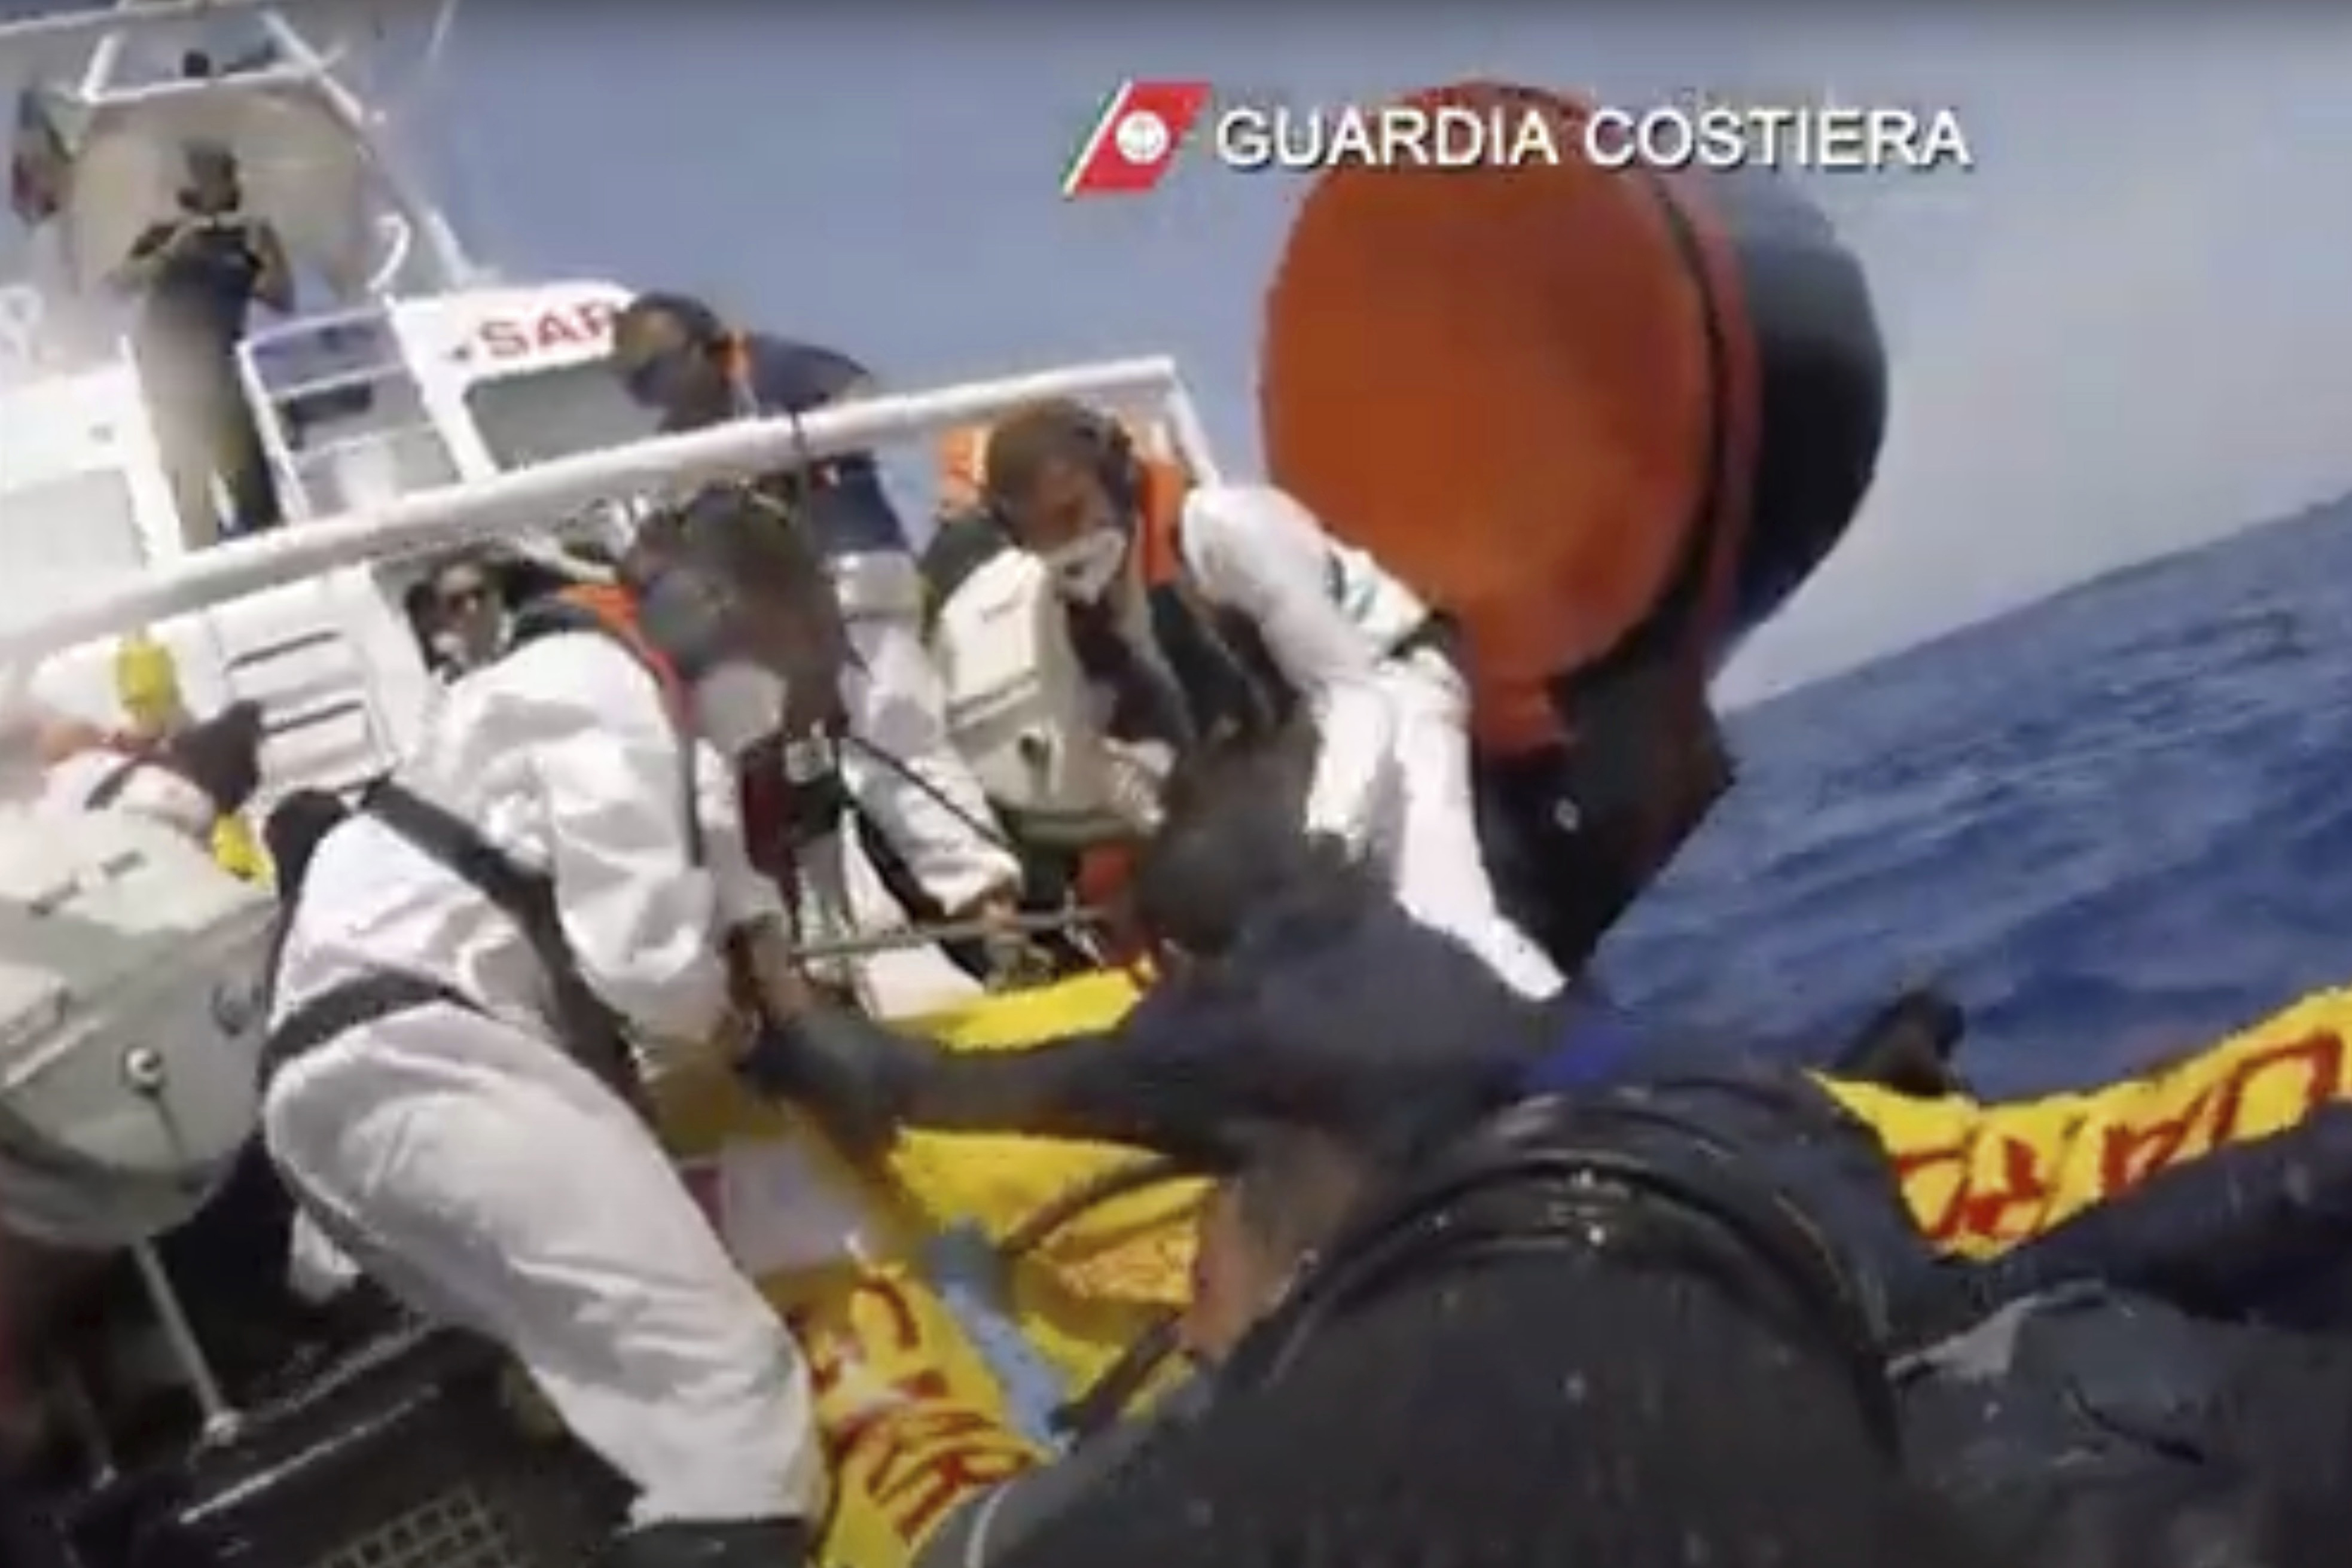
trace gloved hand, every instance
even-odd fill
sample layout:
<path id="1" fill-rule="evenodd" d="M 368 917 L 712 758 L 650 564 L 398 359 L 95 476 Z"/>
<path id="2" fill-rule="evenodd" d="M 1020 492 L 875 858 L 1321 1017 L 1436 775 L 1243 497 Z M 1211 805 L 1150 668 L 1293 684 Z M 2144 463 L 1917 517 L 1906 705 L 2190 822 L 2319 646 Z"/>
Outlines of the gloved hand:
<path id="1" fill-rule="evenodd" d="M 850 1009 L 814 1004 L 781 1024 L 765 1024 L 738 1059 L 738 1072 L 761 1094 L 801 1106 L 818 1119 L 850 1159 L 869 1159 L 887 1148 L 902 1123 L 918 1084 L 945 1054 L 936 1044 L 895 1031 Z"/>

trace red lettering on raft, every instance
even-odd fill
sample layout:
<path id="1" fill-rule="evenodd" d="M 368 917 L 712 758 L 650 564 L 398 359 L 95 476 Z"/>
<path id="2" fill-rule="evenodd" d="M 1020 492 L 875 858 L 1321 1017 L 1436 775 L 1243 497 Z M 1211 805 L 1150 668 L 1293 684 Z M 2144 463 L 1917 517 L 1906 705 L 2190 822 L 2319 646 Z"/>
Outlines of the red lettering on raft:
<path id="1" fill-rule="evenodd" d="M 1000 1422 L 971 1408 L 935 1407 L 908 1411 L 902 1418 L 889 1423 L 888 1442 L 878 1450 L 872 1470 L 873 1497 L 902 1538 L 913 1543 L 924 1537 L 956 1503 L 974 1490 L 1019 1474 L 1036 1461 L 1027 1446 Z"/>
<path id="2" fill-rule="evenodd" d="M 1895 1153 L 1891 1162 L 1900 1187 L 1924 1233 L 1934 1242 L 1948 1242 L 1959 1234 L 1963 1212 L 1969 1194 L 1968 1167 L 1970 1144 L 1965 1140 L 1946 1145 Z M 1950 1189 L 1938 1204 L 1932 1201 L 1935 1188 L 1921 1189 L 1924 1179 L 1949 1180 Z"/>
<path id="3" fill-rule="evenodd" d="M 2214 1100 L 2210 1087 L 2195 1095 L 2176 1115 L 2136 1126 L 2119 1121 L 2105 1128 L 2099 1164 L 2098 1192 L 2103 1197 L 2127 1190 L 2181 1160 L 2189 1152 L 2189 1140 Z"/>
<path id="4" fill-rule="evenodd" d="M 1977 1164 L 1964 1183 L 1964 1195 L 1958 1205 L 1958 1227 L 1962 1233 L 1997 1238 L 2010 1238 L 2032 1233 L 2054 1193 L 2054 1182 L 2047 1166 L 2052 1163 L 2042 1148 L 2012 1134 L 1995 1133 L 1998 1163 L 1990 1181 L 1977 1181 Z"/>
<path id="5" fill-rule="evenodd" d="M 2248 1054 L 2221 1087 L 2212 1138 L 2214 1143 L 2267 1135 L 2306 1116 L 2319 1106 L 2345 1097 L 2345 1044 L 2341 1037 L 2329 1030 Z M 2266 1121 L 2252 1126 L 2245 1125 L 2251 1089 L 2267 1074 L 2298 1071 L 2305 1075 L 2299 1092 L 2286 1101 L 2294 1110 L 2284 1122 Z"/>
<path id="6" fill-rule="evenodd" d="M 836 1329 L 818 1332 L 802 1313 L 793 1315 L 809 1362 L 812 1384 L 820 1399 L 841 1387 L 855 1371 L 875 1380 L 874 1389 L 853 1415 L 827 1425 L 835 1469 L 845 1483 L 856 1484 L 899 1537 L 911 1547 L 918 1544 L 959 1501 L 977 1489 L 1008 1479 L 1038 1463 L 1038 1452 L 997 1414 L 967 1402 L 941 1366 L 921 1365 L 892 1373 L 887 1362 L 910 1354 L 932 1361 L 940 1348 L 926 1342 L 921 1316 L 898 1281 L 867 1277 L 852 1284 Z"/>
<path id="7" fill-rule="evenodd" d="M 2347 1072 L 2345 1038 L 2334 1031 L 2318 1032 L 2247 1051 L 2174 1111 L 2107 1123 L 2099 1130 L 2092 1203 L 2132 1189 L 2155 1174 L 2231 1142 L 2271 1135 L 2352 1093 Z M 2003 1242 L 2034 1233 L 2050 1222 L 2060 1173 L 2084 1124 L 2079 1120 L 2057 1129 L 2038 1143 L 1983 1126 L 1957 1143 L 1906 1151 L 1892 1156 L 1895 1173 L 1925 1234 L 1939 1245 L 1969 1240 Z"/>

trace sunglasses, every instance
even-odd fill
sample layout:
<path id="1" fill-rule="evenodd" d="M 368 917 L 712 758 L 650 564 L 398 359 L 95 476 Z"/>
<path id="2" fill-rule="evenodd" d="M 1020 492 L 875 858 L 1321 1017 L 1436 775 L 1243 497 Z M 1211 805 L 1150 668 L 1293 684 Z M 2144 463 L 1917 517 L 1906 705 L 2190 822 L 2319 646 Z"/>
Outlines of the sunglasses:
<path id="1" fill-rule="evenodd" d="M 460 612 L 485 605 L 489 600 L 490 595 L 488 587 L 477 585 L 449 590 L 439 595 L 440 605 L 446 611 Z"/>

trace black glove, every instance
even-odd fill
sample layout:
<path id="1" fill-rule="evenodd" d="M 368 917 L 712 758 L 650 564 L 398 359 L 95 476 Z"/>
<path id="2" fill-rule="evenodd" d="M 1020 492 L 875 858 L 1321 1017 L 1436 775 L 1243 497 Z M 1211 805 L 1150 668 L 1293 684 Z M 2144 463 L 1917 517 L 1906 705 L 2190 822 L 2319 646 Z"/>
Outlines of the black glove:
<path id="1" fill-rule="evenodd" d="M 816 1005 L 782 1024 L 767 1024 L 740 1061 L 739 1071 L 761 1095 L 798 1104 L 816 1117 L 851 1159 L 870 1157 L 886 1149 L 900 1127 L 915 1088 L 944 1053 L 932 1043 L 898 1033 L 853 1010 Z"/>

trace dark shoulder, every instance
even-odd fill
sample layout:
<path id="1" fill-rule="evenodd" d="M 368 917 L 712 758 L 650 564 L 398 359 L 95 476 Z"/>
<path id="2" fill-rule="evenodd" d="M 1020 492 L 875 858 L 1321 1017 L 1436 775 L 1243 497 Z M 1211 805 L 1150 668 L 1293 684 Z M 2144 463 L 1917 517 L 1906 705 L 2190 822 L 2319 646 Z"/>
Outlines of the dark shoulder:
<path id="1" fill-rule="evenodd" d="M 866 365 L 840 351 L 803 341 L 758 333 L 746 339 L 753 392 L 761 405 L 782 411 L 805 412 L 839 399 L 871 376 Z"/>

